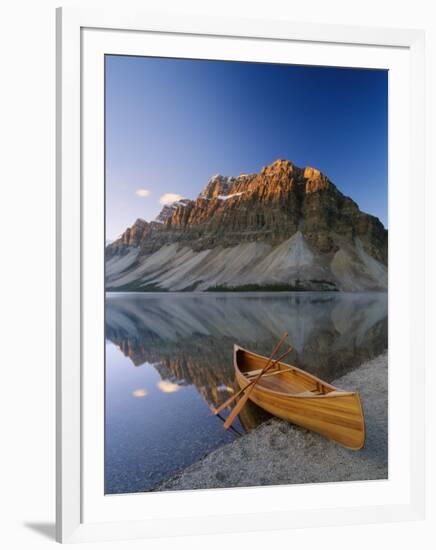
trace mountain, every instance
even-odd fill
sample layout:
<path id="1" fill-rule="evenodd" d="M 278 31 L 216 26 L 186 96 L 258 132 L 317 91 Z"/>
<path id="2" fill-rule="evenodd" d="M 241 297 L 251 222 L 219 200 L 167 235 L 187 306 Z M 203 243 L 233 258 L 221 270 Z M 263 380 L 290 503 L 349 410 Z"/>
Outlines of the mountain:
<path id="1" fill-rule="evenodd" d="M 155 221 L 149 222 L 139 219 L 116 240 L 106 247 L 106 286 L 108 290 L 148 290 L 179 291 L 283 289 L 294 290 L 338 290 L 349 291 L 382 290 L 387 289 L 387 231 L 377 218 L 361 211 L 352 199 L 343 195 L 329 179 L 317 169 L 310 167 L 300 168 L 287 160 L 278 160 L 255 174 L 242 174 L 237 177 L 213 176 L 195 200 L 184 199 L 164 208 Z"/>

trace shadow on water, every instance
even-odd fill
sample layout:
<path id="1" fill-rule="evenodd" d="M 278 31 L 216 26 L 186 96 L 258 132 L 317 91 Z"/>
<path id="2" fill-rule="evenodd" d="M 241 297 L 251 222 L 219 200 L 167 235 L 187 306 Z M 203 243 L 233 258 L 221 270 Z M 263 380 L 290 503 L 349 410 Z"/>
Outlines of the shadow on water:
<path id="1" fill-rule="evenodd" d="M 333 380 L 387 349 L 387 294 L 309 293 L 155 294 L 108 294 L 106 301 L 107 376 L 106 393 L 106 492 L 128 492 L 148 489 L 165 477 L 193 462 L 211 450 L 232 440 L 237 434 L 223 431 L 220 419 L 210 416 L 210 407 L 219 405 L 236 390 L 232 360 L 234 342 L 267 356 L 285 329 L 295 350 L 286 360 L 328 381 Z M 250 431 L 269 416 L 253 405 L 245 408 L 235 426 L 236 431 Z M 152 453 L 161 458 L 150 462 Z M 131 395 L 147 398 L 131 400 Z"/>

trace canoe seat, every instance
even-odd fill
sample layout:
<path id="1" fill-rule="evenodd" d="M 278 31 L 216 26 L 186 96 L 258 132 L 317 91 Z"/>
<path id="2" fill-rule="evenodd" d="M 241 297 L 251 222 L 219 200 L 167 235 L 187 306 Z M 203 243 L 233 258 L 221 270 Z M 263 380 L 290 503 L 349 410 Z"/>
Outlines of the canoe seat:
<path id="1" fill-rule="evenodd" d="M 251 370 L 243 374 L 247 377 L 250 378 L 254 377 L 253 378 L 260 374 L 260 372 L 264 369 L 254 369 L 256 370 Z"/>
<path id="2" fill-rule="evenodd" d="M 297 396 L 305 397 L 306 396 L 323 395 L 324 393 L 319 385 L 314 387 L 312 390 L 303 390 L 301 383 L 295 383 L 290 379 L 281 377 L 280 381 L 274 374 L 292 372 L 294 369 L 290 368 L 275 369 L 268 371 L 265 375 L 261 377 L 258 383 L 259 385 L 274 391 L 278 391 L 281 392 L 286 391 Z M 261 373 L 262 369 L 256 369 L 243 373 L 249 380 L 253 380 Z"/>
<path id="3" fill-rule="evenodd" d="M 260 374 L 263 369 L 254 369 L 256 370 L 252 370 L 242 373 L 248 378 L 254 378 Z M 293 369 L 279 369 L 275 368 L 270 370 L 265 373 L 265 376 L 270 375 L 273 373 L 283 372 L 284 373 L 289 371 Z"/>

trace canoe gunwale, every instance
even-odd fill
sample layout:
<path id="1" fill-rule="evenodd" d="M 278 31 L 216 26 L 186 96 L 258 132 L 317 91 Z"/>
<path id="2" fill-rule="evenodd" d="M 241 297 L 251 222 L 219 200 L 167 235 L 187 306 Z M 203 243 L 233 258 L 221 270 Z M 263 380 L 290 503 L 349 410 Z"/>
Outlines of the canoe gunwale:
<path id="1" fill-rule="evenodd" d="M 331 389 L 330 393 L 315 395 L 317 394 L 309 395 L 306 393 L 301 395 L 297 393 L 295 395 L 288 392 L 283 392 L 263 387 L 260 383 L 258 386 L 258 390 L 292 399 L 314 399 L 335 398 L 339 398 L 347 396 L 352 396 L 356 395 L 356 392 L 342 390 L 295 366 L 281 362 L 279 364 L 285 365 L 300 373 L 310 377 L 315 381 L 324 385 Z M 237 352 L 241 351 L 250 355 L 255 356 L 261 359 L 265 359 L 265 357 L 235 344 L 234 347 L 233 359 L 235 371 L 248 385 L 253 381 L 245 376 L 244 372 L 240 370 L 237 360 Z"/>
<path id="2" fill-rule="evenodd" d="M 353 451 L 357 451 L 365 447 L 366 431 L 363 406 L 358 392 L 343 391 L 323 381 L 315 376 L 292 365 L 280 362 L 281 364 L 307 376 L 314 381 L 332 389 L 329 393 L 308 395 L 308 392 L 292 394 L 288 391 L 279 391 L 257 384 L 250 397 L 253 402 L 271 414 L 286 421 L 317 433 Z M 239 367 L 236 354 L 240 351 L 268 362 L 266 357 L 247 350 L 235 344 L 233 358 L 236 378 L 241 388 L 253 381 L 246 377 Z M 314 414 L 319 406 L 325 412 Z M 331 403 L 335 403 L 333 412 L 330 407 Z"/>

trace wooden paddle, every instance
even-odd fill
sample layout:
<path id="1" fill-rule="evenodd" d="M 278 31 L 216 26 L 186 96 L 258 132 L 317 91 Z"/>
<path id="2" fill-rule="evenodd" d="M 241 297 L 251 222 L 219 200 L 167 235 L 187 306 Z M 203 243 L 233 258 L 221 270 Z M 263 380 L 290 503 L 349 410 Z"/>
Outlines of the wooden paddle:
<path id="1" fill-rule="evenodd" d="M 218 415 L 220 413 L 226 408 L 233 403 L 233 401 L 239 397 L 243 393 L 249 389 L 255 382 L 255 377 L 245 387 L 238 391 L 217 407 L 212 408 L 212 414 Z M 285 372 L 291 372 L 294 370 L 291 366 L 290 368 L 277 370 L 273 372 L 269 372 L 267 374 L 263 374 L 261 378 L 267 378 L 270 376 L 275 376 L 278 374 L 282 374 Z M 272 367 L 267 370 L 270 371 L 276 363 L 274 361 L 274 365 L 270 365 Z M 285 355 L 286 355 L 290 352 L 287 351 Z"/>
<path id="2" fill-rule="evenodd" d="M 259 374 L 254 380 L 247 392 L 243 396 L 237 404 L 229 415 L 224 424 L 224 428 L 227 429 L 230 427 L 236 417 L 245 405 L 249 397 L 255 386 L 260 379 L 268 370 L 274 366 L 283 358 L 287 355 L 294 349 L 290 346 L 286 352 L 285 352 L 276 360 L 270 365 L 265 366 Z"/>
<path id="3" fill-rule="evenodd" d="M 246 386 L 233 395 L 223 403 L 216 408 L 212 408 L 212 414 L 218 415 L 226 408 L 237 398 L 251 387 L 255 381 L 254 377 Z M 291 368 L 278 370 L 274 372 L 270 372 L 263 374 L 263 378 L 274 376 L 279 374 L 283 374 L 284 372 L 293 371 L 292 367 Z"/>
<path id="4" fill-rule="evenodd" d="M 218 407 L 212 410 L 214 415 L 216 415 L 226 408 L 238 397 L 243 393 L 244 393 L 249 386 L 247 386 L 240 390 L 235 394 L 228 399 Z M 271 361 L 273 357 L 278 351 L 289 334 L 286 331 L 274 348 L 269 358 L 266 366 L 268 366 Z M 254 382 L 253 380 L 249 385 L 251 386 Z"/>

